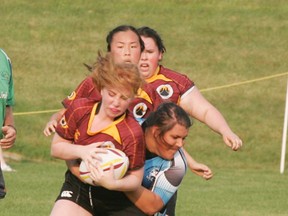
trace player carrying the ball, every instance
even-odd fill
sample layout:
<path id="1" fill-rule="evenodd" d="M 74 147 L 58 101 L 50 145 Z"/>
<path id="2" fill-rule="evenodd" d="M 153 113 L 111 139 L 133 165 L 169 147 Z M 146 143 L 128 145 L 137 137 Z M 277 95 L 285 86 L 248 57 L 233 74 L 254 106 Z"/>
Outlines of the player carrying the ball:
<path id="1" fill-rule="evenodd" d="M 89 215 L 119 215 L 119 211 L 123 209 L 127 212 L 131 206 L 134 213 L 129 214 L 123 213 L 123 215 L 137 215 L 141 214 L 140 210 L 134 208 L 134 206 L 125 195 L 122 191 L 133 191 L 141 186 L 145 156 L 144 136 L 141 127 L 131 114 L 127 114 L 127 108 L 142 84 L 142 80 L 136 64 L 115 64 L 108 53 L 104 58 L 101 54 L 93 66 L 92 77 L 101 94 L 101 100 L 92 100 L 85 98 L 75 100 L 72 105 L 68 108 L 56 129 L 56 132 L 53 138 L 51 148 L 51 153 L 54 157 L 65 160 L 76 160 L 80 159 L 85 162 L 88 168 L 96 164 L 98 159 L 97 152 L 106 152 L 101 148 L 97 148 L 104 142 L 109 141 L 113 143 L 116 148 L 124 152 L 129 159 L 129 166 L 127 174 L 121 179 L 101 182 L 101 186 L 92 186 L 83 182 L 68 170 L 65 175 L 65 181 L 55 204 L 50 215 L 68 216 Z"/>

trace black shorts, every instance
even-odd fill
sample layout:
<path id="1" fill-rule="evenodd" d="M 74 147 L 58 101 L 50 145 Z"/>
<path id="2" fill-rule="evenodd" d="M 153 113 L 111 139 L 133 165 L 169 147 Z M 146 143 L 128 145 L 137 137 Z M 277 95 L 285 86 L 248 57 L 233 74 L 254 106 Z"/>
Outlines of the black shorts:
<path id="1" fill-rule="evenodd" d="M 65 174 L 65 181 L 63 184 L 59 194 L 56 200 L 69 200 L 77 204 L 82 207 L 88 211 L 93 215 L 93 211 L 89 195 L 91 194 L 89 191 L 91 186 L 82 182 L 75 176 L 69 171 L 68 170 Z"/>
<path id="2" fill-rule="evenodd" d="M 65 182 L 64 182 L 57 200 L 63 199 L 72 201 L 82 207 L 95 216 L 123 216 L 132 216 L 137 215 L 141 216 L 145 214 L 138 209 L 125 195 L 123 192 L 115 191 L 108 190 L 102 187 L 93 186 L 86 184 L 81 181 L 68 170 L 65 175 Z"/>

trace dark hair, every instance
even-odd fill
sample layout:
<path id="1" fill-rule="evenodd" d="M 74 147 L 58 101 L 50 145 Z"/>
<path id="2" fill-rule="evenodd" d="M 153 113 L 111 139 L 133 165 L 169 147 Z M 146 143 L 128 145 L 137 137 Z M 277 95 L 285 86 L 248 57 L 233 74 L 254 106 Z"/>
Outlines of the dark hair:
<path id="1" fill-rule="evenodd" d="M 158 107 L 156 111 L 152 112 L 144 122 L 142 126 L 143 126 L 144 129 L 148 127 L 155 126 L 159 127 L 160 133 L 161 136 L 171 129 L 177 124 L 179 124 L 187 128 L 191 127 L 192 123 L 187 113 L 181 107 L 174 103 L 170 102 L 164 102 Z"/>
<path id="2" fill-rule="evenodd" d="M 146 26 L 144 26 L 142 27 L 137 29 L 137 30 L 140 35 L 141 36 L 151 38 L 154 40 L 157 46 L 159 51 L 162 53 L 166 52 L 166 49 L 164 45 L 163 41 L 158 33 L 153 29 Z"/>
<path id="3" fill-rule="evenodd" d="M 111 45 L 113 38 L 114 35 L 119 32 L 125 32 L 130 30 L 131 31 L 135 33 L 138 37 L 140 45 L 141 51 L 142 53 L 144 49 L 145 48 L 144 43 L 141 38 L 136 28 L 132 26 L 128 25 L 121 25 L 117 27 L 110 31 L 106 37 L 107 47 L 107 51 L 110 52 L 111 50 Z"/>

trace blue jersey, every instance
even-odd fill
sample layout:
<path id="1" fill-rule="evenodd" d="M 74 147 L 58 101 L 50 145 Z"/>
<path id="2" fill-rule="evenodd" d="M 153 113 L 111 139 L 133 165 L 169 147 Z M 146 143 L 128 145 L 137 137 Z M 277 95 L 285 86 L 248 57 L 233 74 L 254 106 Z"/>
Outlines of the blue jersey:
<path id="1" fill-rule="evenodd" d="M 166 160 L 160 157 L 149 152 L 147 152 L 144 170 L 144 177 L 141 185 L 159 195 L 165 206 L 170 199 L 177 190 L 180 185 L 183 178 L 186 173 L 187 169 L 187 162 L 183 152 L 180 148 L 175 154 L 173 160 Z M 160 215 L 165 214 L 165 208 L 164 211 L 160 211 L 163 213 L 158 213 L 154 215 Z"/>

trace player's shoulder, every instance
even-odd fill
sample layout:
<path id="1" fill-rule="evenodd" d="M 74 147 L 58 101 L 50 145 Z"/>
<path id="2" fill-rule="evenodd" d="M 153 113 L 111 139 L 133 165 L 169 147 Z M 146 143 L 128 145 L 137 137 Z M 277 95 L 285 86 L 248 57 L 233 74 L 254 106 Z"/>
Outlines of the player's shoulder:
<path id="1" fill-rule="evenodd" d="M 83 81 L 87 83 L 94 84 L 93 77 L 89 75 L 83 80 Z"/>
<path id="2" fill-rule="evenodd" d="M 159 73 L 173 75 L 182 76 L 186 76 L 184 73 L 178 72 L 169 68 L 167 68 L 162 65 L 160 65 L 160 68 Z"/>
<path id="3" fill-rule="evenodd" d="M 80 99 L 75 99 L 71 105 L 70 105 L 68 109 L 71 111 L 72 110 L 74 112 L 82 112 L 86 110 L 87 112 L 91 112 L 90 111 L 95 104 L 96 102 L 97 101 L 86 98 L 78 98 Z"/>
<path id="4" fill-rule="evenodd" d="M 93 82 L 93 77 L 89 75 L 83 80 L 82 80 L 80 84 L 78 85 L 81 86 L 86 86 L 95 87 L 94 80 Z"/>
<path id="5" fill-rule="evenodd" d="M 0 58 L 2 59 L 10 62 L 10 59 L 6 53 L 1 47 L 0 50 Z"/>
<path id="6" fill-rule="evenodd" d="M 174 77 L 189 79 L 187 75 L 183 73 L 179 72 L 176 71 L 165 67 L 161 65 L 160 68 L 159 74 L 160 73 L 161 73 L 166 76 L 169 77 L 171 77 L 176 78 Z"/>
<path id="7" fill-rule="evenodd" d="M 132 112 L 131 111 L 127 111 L 126 114 L 125 121 L 125 125 L 130 128 L 133 133 L 143 134 L 142 133 L 142 128 L 138 121 L 135 118 Z"/>

